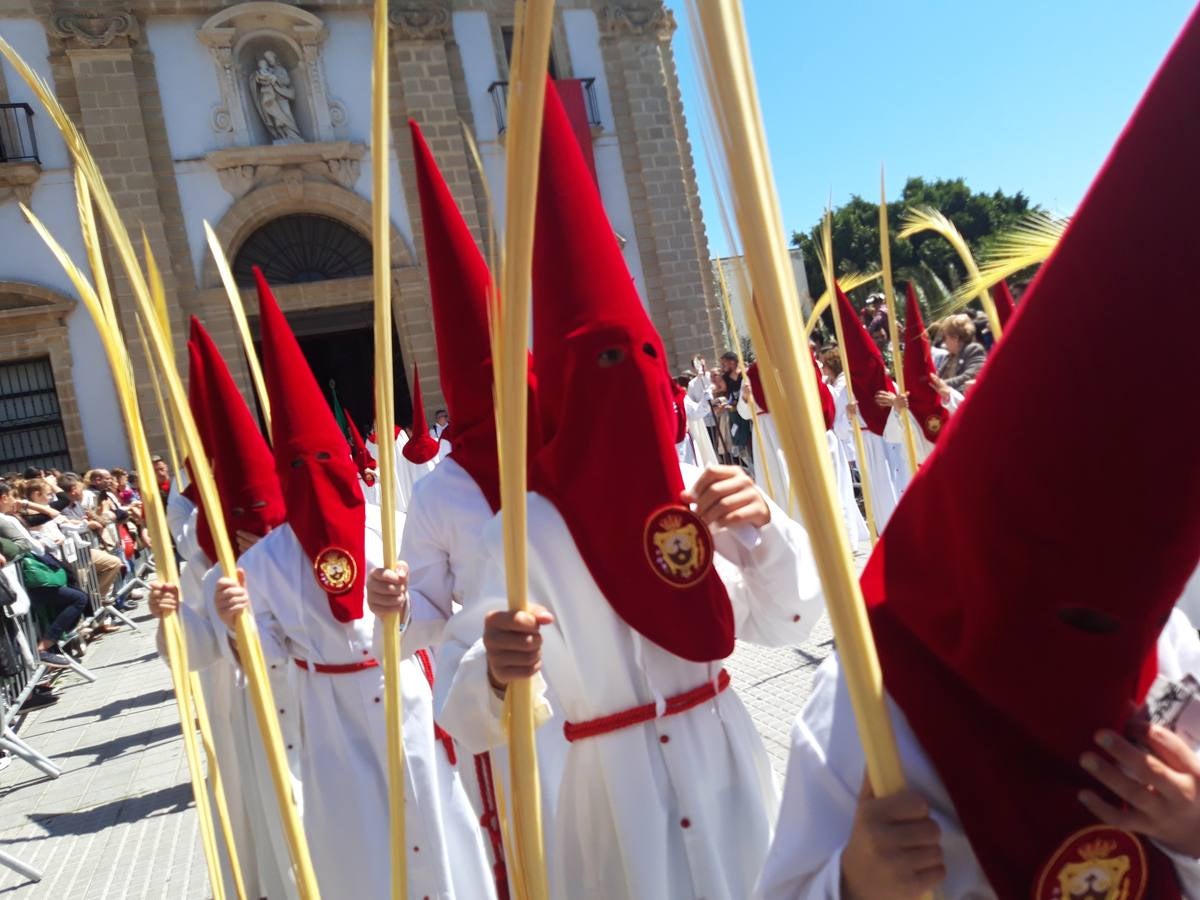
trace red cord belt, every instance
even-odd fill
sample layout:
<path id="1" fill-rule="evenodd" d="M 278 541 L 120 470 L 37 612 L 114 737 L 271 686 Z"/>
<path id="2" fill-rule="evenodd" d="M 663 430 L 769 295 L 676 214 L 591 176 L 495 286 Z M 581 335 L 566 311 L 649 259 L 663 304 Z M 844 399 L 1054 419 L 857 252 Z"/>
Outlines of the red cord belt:
<path id="1" fill-rule="evenodd" d="M 311 670 L 324 674 L 348 674 L 379 667 L 379 662 L 371 657 L 358 662 L 342 664 L 311 663 L 305 659 L 294 658 L 295 665 L 304 670 Z"/>
<path id="2" fill-rule="evenodd" d="M 563 728 L 564 735 L 568 743 L 617 731 L 658 718 L 656 704 L 652 702 L 616 713 L 581 722 L 565 722 Z M 730 675 L 722 668 L 716 686 L 710 681 L 698 687 L 667 699 L 662 717 L 668 717 L 682 713 L 713 699 L 729 687 Z"/>

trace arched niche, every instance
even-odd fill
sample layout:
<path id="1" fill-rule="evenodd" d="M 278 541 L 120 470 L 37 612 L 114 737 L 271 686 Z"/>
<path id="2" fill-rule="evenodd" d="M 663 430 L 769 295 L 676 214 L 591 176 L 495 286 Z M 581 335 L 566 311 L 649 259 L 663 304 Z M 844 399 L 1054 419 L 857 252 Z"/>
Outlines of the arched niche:
<path id="1" fill-rule="evenodd" d="M 230 7 L 210 17 L 200 29 L 199 38 L 208 47 L 216 67 L 223 103 L 211 114 L 214 131 L 226 136 L 226 146 L 249 146 L 298 142 L 326 142 L 336 140 L 336 129 L 346 121 L 343 107 L 328 98 L 320 50 L 328 34 L 323 23 L 316 15 L 300 8 L 277 2 L 247 2 Z M 255 101 L 256 86 L 254 79 L 265 61 L 268 71 L 263 74 L 276 76 L 295 97 L 284 98 L 296 126 L 297 135 L 273 133 Z"/>

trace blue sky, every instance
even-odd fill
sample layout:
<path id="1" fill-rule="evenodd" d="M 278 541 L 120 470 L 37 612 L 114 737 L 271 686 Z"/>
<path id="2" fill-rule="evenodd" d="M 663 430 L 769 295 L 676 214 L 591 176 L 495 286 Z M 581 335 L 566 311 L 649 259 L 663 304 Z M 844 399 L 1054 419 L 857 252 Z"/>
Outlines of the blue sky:
<path id="1" fill-rule="evenodd" d="M 1194 0 L 867 0 L 744 0 L 751 47 L 786 229 L 805 229 L 817 222 L 831 190 L 835 206 L 855 194 L 877 198 L 880 163 L 886 164 L 889 195 L 895 197 L 907 176 L 964 177 L 974 190 L 1021 191 L 1053 212 L 1072 213 L 1193 5 Z M 667 0 L 679 23 L 675 47 L 712 252 L 724 255 L 728 246 L 713 197 L 700 132 L 700 82 L 690 44 L 685 0 Z"/>

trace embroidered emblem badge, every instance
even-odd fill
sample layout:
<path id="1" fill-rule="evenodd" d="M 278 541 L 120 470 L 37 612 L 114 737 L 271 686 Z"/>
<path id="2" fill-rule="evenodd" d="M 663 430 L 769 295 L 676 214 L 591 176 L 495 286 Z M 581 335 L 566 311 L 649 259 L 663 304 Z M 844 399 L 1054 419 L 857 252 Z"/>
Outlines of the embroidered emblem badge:
<path id="1" fill-rule="evenodd" d="M 1034 896 L 1035 900 L 1143 900 L 1147 881 L 1147 864 L 1143 847 L 1135 836 L 1126 831 L 1102 825 L 1084 828 L 1067 838 L 1042 869 Z"/>
<path id="2" fill-rule="evenodd" d="M 336 546 L 331 546 L 322 551 L 314 561 L 314 573 L 318 582 L 327 593 L 336 595 L 347 592 L 353 585 L 357 572 L 356 562 L 349 552 Z"/>
<path id="3" fill-rule="evenodd" d="M 671 586 L 682 588 L 690 587 L 700 581 L 711 569 L 713 550 L 712 539 L 707 527 L 693 511 L 681 506 L 667 506 L 657 510 L 648 517 L 644 532 L 644 546 L 648 562 L 656 574 Z"/>

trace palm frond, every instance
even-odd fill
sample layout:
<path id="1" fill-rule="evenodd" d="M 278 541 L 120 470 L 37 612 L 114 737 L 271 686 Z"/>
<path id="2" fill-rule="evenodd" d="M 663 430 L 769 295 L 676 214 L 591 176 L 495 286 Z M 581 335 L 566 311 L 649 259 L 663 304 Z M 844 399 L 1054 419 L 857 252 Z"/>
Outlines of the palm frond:
<path id="1" fill-rule="evenodd" d="M 1055 217 L 1039 211 L 1031 214 L 1013 228 L 996 236 L 985 255 L 977 277 L 968 277 L 947 301 L 947 311 L 952 312 L 964 306 L 982 291 L 989 290 L 999 282 L 1047 260 L 1057 246 L 1069 222 L 1067 217 Z"/>

